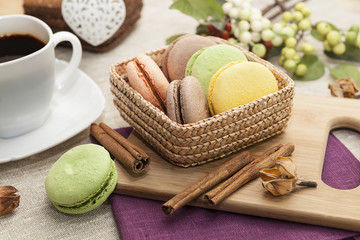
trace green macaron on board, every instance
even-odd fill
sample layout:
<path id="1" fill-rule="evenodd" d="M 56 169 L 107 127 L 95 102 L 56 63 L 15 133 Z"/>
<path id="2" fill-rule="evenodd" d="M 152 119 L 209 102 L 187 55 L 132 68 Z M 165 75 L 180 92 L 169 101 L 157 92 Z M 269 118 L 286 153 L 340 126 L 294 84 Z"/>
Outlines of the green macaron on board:
<path id="1" fill-rule="evenodd" d="M 192 55 L 187 64 L 185 76 L 192 76 L 198 79 L 204 91 L 206 98 L 208 95 L 208 89 L 210 81 L 213 75 L 223 66 L 231 62 L 238 61 L 248 61 L 246 57 L 243 52 L 239 49 L 233 46 L 226 44 L 220 44 L 212 46 L 201 49 Z"/>
<path id="2" fill-rule="evenodd" d="M 59 211 L 70 214 L 79 214 L 88 212 L 100 206 L 109 196 L 113 191 L 116 185 L 118 177 L 114 162 L 111 158 L 109 153 L 106 149 L 99 145 L 93 144 L 84 144 L 73 148 L 64 153 L 53 165 L 49 171 L 45 181 L 45 186 L 46 192 L 52 203 Z"/>

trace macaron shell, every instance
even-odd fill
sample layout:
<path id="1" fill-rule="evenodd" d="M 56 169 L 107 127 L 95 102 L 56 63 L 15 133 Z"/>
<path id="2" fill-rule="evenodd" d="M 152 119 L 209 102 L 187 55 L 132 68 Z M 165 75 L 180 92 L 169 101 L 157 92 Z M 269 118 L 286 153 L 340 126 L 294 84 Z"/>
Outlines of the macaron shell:
<path id="1" fill-rule="evenodd" d="M 179 37 L 170 43 L 168 47 L 167 47 L 163 56 L 161 66 L 162 64 L 162 70 L 166 78 L 169 79 L 169 76 L 167 66 L 167 62 L 169 54 L 170 53 L 173 47 L 177 42 L 183 38 L 190 36 L 188 34 Z"/>
<path id="2" fill-rule="evenodd" d="M 84 202 L 77 205 L 71 206 L 70 207 L 59 204 L 53 202 L 54 205 L 59 211 L 70 214 L 82 214 L 90 211 L 93 210 L 98 207 L 107 200 L 107 199 L 116 187 L 118 176 L 114 162 L 112 162 L 112 170 L 110 175 L 102 188 L 99 189 L 99 191 Z"/>
<path id="3" fill-rule="evenodd" d="M 192 69 L 187 69 L 187 75 L 191 75 L 198 79 L 201 84 L 207 98 L 208 92 L 209 84 L 212 77 L 221 67 L 231 62 L 240 60 L 244 61 L 248 61 L 246 57 L 241 50 L 233 46 L 225 44 L 220 44 L 214 46 L 208 47 L 193 55 L 195 59 L 191 68 L 191 63 L 187 66 Z"/>
<path id="4" fill-rule="evenodd" d="M 166 66 L 170 81 L 181 79 L 185 78 L 185 72 L 187 63 L 193 54 L 202 48 L 210 46 L 217 44 L 208 38 L 197 35 L 187 35 L 174 43 L 169 52 L 167 57 Z"/>
<path id="5" fill-rule="evenodd" d="M 269 69 L 259 63 L 251 62 L 243 62 L 239 61 L 230 63 L 221 68 L 213 77 L 210 82 L 208 98 L 209 106 L 212 115 L 220 113 L 241 105 L 246 104 L 268 94 L 278 91 L 278 84 L 276 78 Z"/>
<path id="6" fill-rule="evenodd" d="M 163 73 L 160 68 L 153 59 L 148 56 L 144 54 L 140 54 L 136 56 L 135 60 L 138 65 L 142 70 L 146 76 L 147 80 L 150 82 L 151 86 L 156 93 L 164 104 L 166 101 L 166 93 L 169 82 Z"/>
<path id="7" fill-rule="evenodd" d="M 193 54 L 189 60 L 186 67 L 185 75 L 187 76 L 191 76 L 193 68 L 194 65 L 196 60 L 200 55 L 201 54 L 203 54 L 201 53 L 207 49 L 208 48 L 203 48 Z"/>
<path id="8" fill-rule="evenodd" d="M 166 102 L 167 114 L 170 119 L 178 123 L 183 123 L 182 121 L 181 114 L 180 110 L 179 87 L 181 83 L 181 80 L 173 80 L 169 85 L 167 91 L 167 97 Z"/>
<path id="9" fill-rule="evenodd" d="M 180 96 L 181 110 L 182 118 L 184 123 L 193 123 L 201 120 L 210 117 L 207 99 L 199 82 L 196 78 L 189 76 L 184 78 L 181 82 L 180 89 Z"/>
<path id="10" fill-rule="evenodd" d="M 151 87 L 146 79 L 146 78 L 142 72 L 134 61 L 132 61 L 127 64 L 126 69 L 127 74 L 130 86 L 138 92 L 144 99 L 148 101 L 153 105 L 163 111 L 165 111 L 164 110 L 158 99 L 156 97 L 151 89 Z"/>
<path id="11" fill-rule="evenodd" d="M 53 165 L 49 171 L 45 181 L 45 187 L 47 195 L 53 203 L 60 211 L 68 213 L 78 213 L 93 209 L 101 204 L 108 197 L 115 187 L 117 180 L 117 174 L 114 163 L 106 149 L 101 146 L 94 144 L 84 144 L 71 149 L 62 155 Z"/>

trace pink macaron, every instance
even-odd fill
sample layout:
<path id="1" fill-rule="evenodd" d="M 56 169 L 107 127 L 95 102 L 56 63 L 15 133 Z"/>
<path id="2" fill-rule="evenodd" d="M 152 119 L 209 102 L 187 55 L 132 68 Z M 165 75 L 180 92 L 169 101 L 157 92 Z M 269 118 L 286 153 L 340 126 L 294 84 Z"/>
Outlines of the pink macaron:
<path id="1" fill-rule="evenodd" d="M 158 65 L 156 63 L 154 60 L 145 54 L 138 54 L 134 59 L 134 60 L 129 62 L 126 67 L 126 70 L 130 86 L 140 93 L 143 97 L 145 99 L 151 103 L 156 107 L 165 112 L 166 108 L 166 98 L 167 90 L 169 82 Z"/>

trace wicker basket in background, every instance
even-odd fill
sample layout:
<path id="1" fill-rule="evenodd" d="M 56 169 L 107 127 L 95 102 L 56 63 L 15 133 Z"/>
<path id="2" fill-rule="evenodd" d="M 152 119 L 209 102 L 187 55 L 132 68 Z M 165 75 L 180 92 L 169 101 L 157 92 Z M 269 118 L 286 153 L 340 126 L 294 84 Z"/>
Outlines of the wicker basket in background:
<path id="1" fill-rule="evenodd" d="M 279 90 L 247 104 L 234 108 L 222 113 L 195 123 L 181 125 L 173 121 L 164 113 L 147 101 L 127 83 L 126 65 L 131 59 L 111 65 L 110 73 L 111 90 L 114 96 L 114 103 L 122 118 L 126 121 L 158 152 L 168 161 L 177 166 L 186 167 L 200 165 L 212 160 L 223 157 L 251 145 L 264 140 L 280 133 L 285 129 L 290 116 L 294 94 L 294 81 L 280 70 L 268 62 L 259 58 L 250 52 L 242 49 L 249 60 L 263 64 L 270 69 L 278 81 Z M 162 59 L 166 48 L 146 53 L 161 67 Z"/>

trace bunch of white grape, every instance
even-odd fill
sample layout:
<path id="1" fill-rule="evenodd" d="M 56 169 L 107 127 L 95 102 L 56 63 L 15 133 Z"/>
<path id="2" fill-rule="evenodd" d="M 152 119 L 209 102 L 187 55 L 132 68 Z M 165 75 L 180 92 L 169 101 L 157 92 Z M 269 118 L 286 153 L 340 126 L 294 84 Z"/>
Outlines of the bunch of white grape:
<path id="1" fill-rule="evenodd" d="M 352 25 L 345 35 L 345 42 L 351 45 L 353 45 L 359 48 L 360 48 L 360 38 L 359 25 Z"/>
<path id="2" fill-rule="evenodd" d="M 263 16 L 261 10 L 252 6 L 252 0 L 227 0 L 222 6 L 224 13 L 228 16 L 230 20 L 233 38 L 230 38 L 229 41 L 233 42 L 246 49 L 250 50 L 258 56 L 261 57 L 265 57 L 267 49 L 263 43 L 272 39 L 271 22 L 270 20 Z"/>
<path id="3" fill-rule="evenodd" d="M 360 47 L 360 41 L 359 26 L 357 25 L 352 25 L 349 30 L 345 33 L 341 34 L 341 32 L 337 29 L 326 22 L 321 22 L 316 25 L 316 29 L 318 33 L 322 36 L 323 40 L 323 44 L 325 51 L 332 52 L 337 55 L 341 55 L 345 53 L 346 49 L 346 47 L 345 43 L 358 47 Z"/>
<path id="4" fill-rule="evenodd" d="M 273 46 L 278 47 L 284 43 L 288 37 L 295 37 L 303 31 L 308 31 L 311 27 L 311 21 L 309 17 L 312 11 L 306 6 L 304 2 L 300 2 L 295 5 L 295 11 L 292 12 L 288 11 L 283 12 L 282 17 L 282 21 L 275 23 L 272 27 L 273 32 L 275 33 L 272 41 Z"/>
<path id="5" fill-rule="evenodd" d="M 306 31 L 311 30 L 311 21 L 309 17 L 311 13 L 310 9 L 306 6 L 304 2 L 300 2 L 295 5 L 295 8 L 293 12 L 287 11 L 283 12 L 281 21 L 277 23 L 273 24 L 272 29 L 274 33 L 274 36 L 271 41 L 274 47 L 282 47 L 279 62 L 288 72 L 293 73 L 299 76 L 302 76 L 306 74 L 308 69 L 306 65 L 301 63 L 300 62 L 302 55 L 309 55 L 314 53 L 314 46 L 307 42 L 303 42 L 300 46 L 297 39 Z"/>

